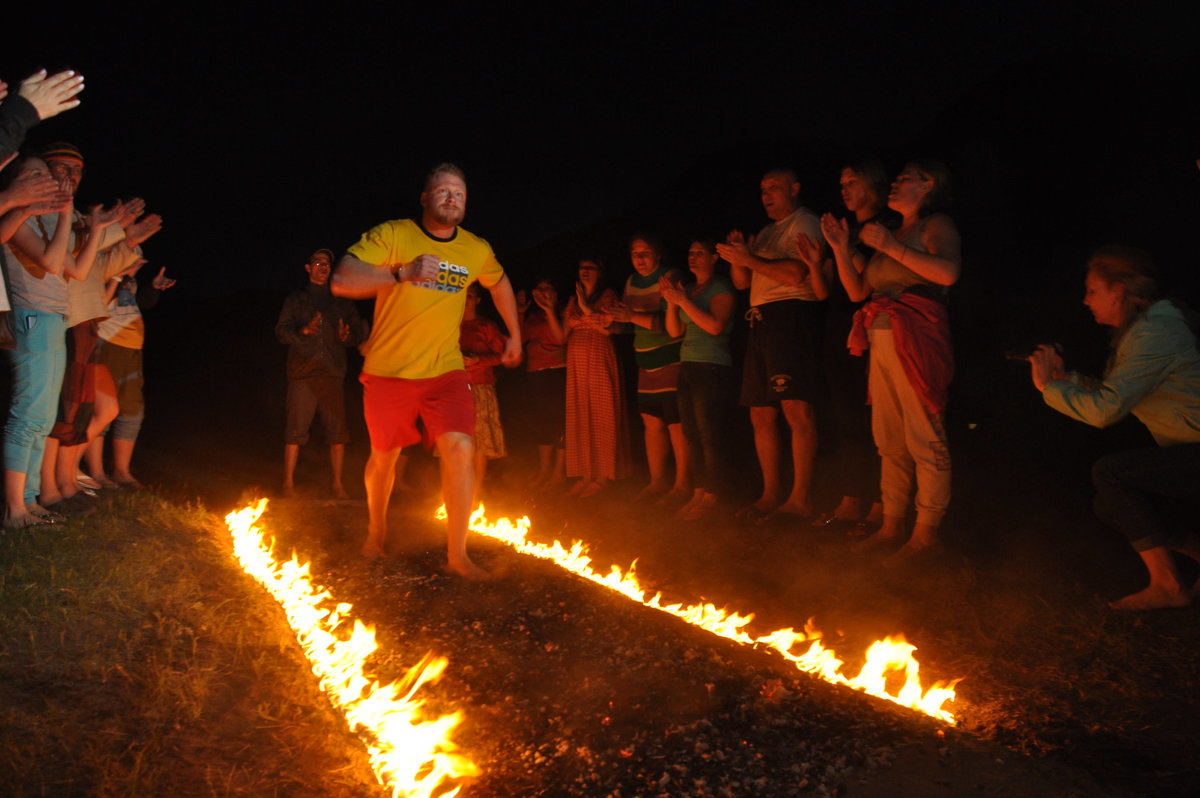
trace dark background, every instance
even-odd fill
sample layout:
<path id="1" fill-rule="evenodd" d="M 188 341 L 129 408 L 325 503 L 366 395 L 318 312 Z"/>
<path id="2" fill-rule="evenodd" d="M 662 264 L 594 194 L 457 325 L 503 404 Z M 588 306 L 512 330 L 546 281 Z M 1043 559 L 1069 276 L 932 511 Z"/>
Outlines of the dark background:
<path id="1" fill-rule="evenodd" d="M 153 269 L 162 266 L 180 282 L 148 317 L 148 412 L 142 454 L 177 474 L 212 463 L 273 485 L 282 424 L 284 351 L 271 332 L 283 296 L 303 283 L 302 263 L 319 246 L 341 251 L 376 222 L 414 214 L 422 176 L 433 163 L 452 159 L 466 170 L 471 190 L 466 226 L 490 240 L 519 288 L 549 272 L 567 289 L 580 253 L 600 252 L 616 285 L 629 271 L 624 241 L 634 229 L 661 230 L 668 242 L 667 265 L 681 266 L 689 234 L 762 226 L 757 184 L 764 169 L 790 163 L 801 174 L 805 204 L 817 212 L 841 211 L 836 182 L 843 160 L 859 154 L 878 156 L 894 174 L 910 156 L 937 156 L 956 173 L 964 275 L 950 296 L 959 365 L 948 418 L 956 452 L 956 513 L 981 515 L 1014 502 L 1068 501 L 1087 519 L 1087 463 L 1099 452 L 1150 440 L 1134 421 L 1099 434 L 1043 408 L 1023 366 L 1002 360 L 1004 349 L 1061 340 L 1071 366 L 1099 371 L 1106 339 L 1080 302 L 1085 254 L 1103 242 L 1141 245 L 1156 254 L 1176 292 L 1194 298 L 1197 283 L 1193 243 L 1200 204 L 1195 118 L 1195 19 L 1136 5 L 963 4 L 958 6 L 658 4 L 559 7 L 554 14 L 464 7 L 328 6 L 320 13 L 194 5 L 6 18 L 0 72 L 11 85 L 38 66 L 79 69 L 88 78 L 82 106 L 34 129 L 31 144 L 66 138 L 82 147 L 88 162 L 79 204 L 140 194 L 166 222 L 145 248 Z"/>

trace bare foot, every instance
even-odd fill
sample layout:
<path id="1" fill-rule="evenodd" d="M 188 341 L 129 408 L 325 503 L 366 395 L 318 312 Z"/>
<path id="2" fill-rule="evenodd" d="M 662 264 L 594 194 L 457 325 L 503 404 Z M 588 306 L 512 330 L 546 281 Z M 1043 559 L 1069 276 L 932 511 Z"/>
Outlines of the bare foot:
<path id="1" fill-rule="evenodd" d="M 901 536 L 897 534 L 884 534 L 884 530 L 881 530 L 868 537 L 858 541 L 851 545 L 851 551 L 854 553 L 866 553 L 880 549 L 894 546 L 902 542 Z"/>
<path id="2" fill-rule="evenodd" d="M 449 573 L 460 576 L 467 580 L 476 582 L 492 580 L 492 574 L 476 565 L 476 564 L 468 558 L 461 562 L 448 562 L 445 570 Z"/>
<path id="3" fill-rule="evenodd" d="M 668 505 L 691 499 L 692 491 L 685 489 L 674 488 L 665 493 L 657 499 L 656 503 L 660 505 Z"/>
<path id="4" fill-rule="evenodd" d="M 366 541 L 360 550 L 360 554 L 369 560 L 373 560 L 385 557 L 386 554 L 382 547 L 370 541 Z"/>
<path id="5" fill-rule="evenodd" d="M 574 484 L 568 492 L 567 496 L 578 496 L 591 485 L 595 484 L 586 478 L 581 478 Z"/>
<path id="6" fill-rule="evenodd" d="M 117 472 L 112 475 L 112 479 L 121 486 L 141 490 L 144 486 L 138 480 L 129 473 L 121 473 Z"/>
<path id="7" fill-rule="evenodd" d="M 46 527 L 59 526 L 62 522 L 28 512 L 18 515 L 11 515 L 4 519 L 3 528 L 7 530 L 15 530 L 39 527 Z"/>
<path id="8" fill-rule="evenodd" d="M 717 508 L 718 500 L 716 493 L 706 492 L 700 495 L 699 500 L 691 503 L 687 512 L 681 516 L 681 520 L 690 521 L 700 520 L 711 514 Z"/>
<path id="9" fill-rule="evenodd" d="M 936 541 L 930 542 L 922 542 L 910 539 L 905 545 L 884 560 L 882 564 L 885 568 L 894 569 L 902 567 L 912 562 L 919 554 L 935 554 L 943 551 L 941 544 Z"/>
<path id="10" fill-rule="evenodd" d="M 282 487 L 280 493 L 281 497 L 289 499 L 296 497 L 296 491 L 293 483 L 285 483 Z"/>
<path id="11" fill-rule="evenodd" d="M 738 520 L 747 523 L 753 523 L 772 512 L 779 505 L 776 499 L 768 497 L 760 497 L 757 501 L 738 510 L 734 517 Z"/>
<path id="12" fill-rule="evenodd" d="M 339 484 L 333 486 L 332 491 L 334 499 L 342 500 L 349 499 L 349 497 L 343 486 Z"/>
<path id="13" fill-rule="evenodd" d="M 669 488 L 664 484 L 657 484 L 652 482 L 643 488 L 637 495 L 637 500 L 652 498 L 656 497 L 660 494 L 664 493 Z"/>
<path id="14" fill-rule="evenodd" d="M 599 495 L 605 488 L 607 484 L 597 481 L 589 484 L 578 494 L 579 498 L 590 498 Z"/>
<path id="15" fill-rule="evenodd" d="M 1129 611 L 1185 607 L 1191 605 L 1191 596 L 1178 585 L 1171 587 L 1153 584 L 1141 591 L 1130 595 L 1108 604 L 1112 609 Z"/>

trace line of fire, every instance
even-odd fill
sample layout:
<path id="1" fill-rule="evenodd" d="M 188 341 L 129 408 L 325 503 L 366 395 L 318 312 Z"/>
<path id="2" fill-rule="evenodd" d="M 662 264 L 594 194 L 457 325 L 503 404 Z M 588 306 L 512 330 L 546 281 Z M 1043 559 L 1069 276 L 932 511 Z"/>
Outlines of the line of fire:
<path id="1" fill-rule="evenodd" d="M 451 734 L 464 719 L 461 711 L 430 718 L 418 693 L 425 684 L 437 681 L 447 666 L 447 660 L 430 652 L 398 681 L 384 684 L 366 675 L 367 661 L 377 649 L 375 629 L 352 617 L 350 604 L 337 602 L 328 589 L 311 580 L 308 563 L 300 563 L 295 553 L 289 561 L 278 560 L 259 523 L 268 503 L 265 499 L 225 516 L 237 562 L 278 601 L 325 695 L 366 747 L 375 778 L 394 796 L 456 796 L 464 780 L 480 773 L 468 755 L 460 754 Z M 645 589 L 636 575 L 636 561 L 624 569 L 613 564 L 606 573 L 593 568 L 589 545 L 577 539 L 566 547 L 557 539 L 548 544 L 530 540 L 530 518 L 489 520 L 482 504 L 471 516 L 469 529 L 520 552 L 543 560 L 649 608 L 666 613 L 717 636 L 758 649 L 770 650 L 804 673 L 914 710 L 951 725 L 956 719 L 946 705 L 954 701 L 957 679 L 922 686 L 914 646 L 898 634 L 871 643 L 856 676 L 843 673 L 844 661 L 822 642 L 822 635 L 810 618 L 801 631 L 785 627 L 757 635 L 750 632 L 755 613 L 740 613 L 705 602 L 665 602 L 662 593 Z M 445 509 L 441 506 L 435 517 L 445 519 Z"/>

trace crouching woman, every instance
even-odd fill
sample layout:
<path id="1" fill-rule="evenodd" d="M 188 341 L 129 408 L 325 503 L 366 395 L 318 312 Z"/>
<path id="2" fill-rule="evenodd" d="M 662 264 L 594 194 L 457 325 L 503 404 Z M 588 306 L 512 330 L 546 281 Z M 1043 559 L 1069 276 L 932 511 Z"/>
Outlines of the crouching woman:
<path id="1" fill-rule="evenodd" d="M 1164 499 L 1194 501 L 1200 480 L 1200 363 L 1193 313 L 1160 296 L 1154 263 L 1147 253 L 1133 248 L 1110 246 L 1097 250 L 1089 260 L 1084 301 L 1099 324 L 1114 327 L 1111 355 L 1102 381 L 1064 372 L 1062 359 L 1054 347 L 1041 346 L 1031 358 L 1033 381 L 1048 405 L 1066 415 L 1096 427 L 1106 427 L 1131 413 L 1147 427 L 1158 446 L 1107 455 L 1093 466 L 1096 511 L 1101 520 L 1122 532 L 1144 561 L 1150 575 L 1149 587 L 1111 603 L 1114 609 L 1139 610 L 1190 605 L 1194 587 L 1182 584 L 1170 552 L 1175 551 L 1200 561 L 1200 541 L 1192 531 L 1182 533 L 1169 529 L 1163 513 Z"/>

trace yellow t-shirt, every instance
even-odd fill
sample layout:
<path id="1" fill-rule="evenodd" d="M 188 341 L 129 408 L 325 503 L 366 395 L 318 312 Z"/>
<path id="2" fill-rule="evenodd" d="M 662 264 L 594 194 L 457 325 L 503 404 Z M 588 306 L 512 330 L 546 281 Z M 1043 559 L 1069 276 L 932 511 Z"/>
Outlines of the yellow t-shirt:
<path id="1" fill-rule="evenodd" d="M 373 329 L 364 347 L 364 372 L 375 376 L 426 379 L 464 368 L 459 342 L 459 330 L 465 306 L 465 287 L 477 280 L 490 289 L 503 278 L 504 272 L 487 242 L 459 227 L 450 241 L 430 237 L 413 219 L 386 221 L 366 233 L 347 252 L 362 261 L 386 270 L 399 263 L 409 263 L 421 254 L 432 254 L 440 259 L 437 280 L 423 283 L 399 283 L 379 293 L 376 299 Z"/>

